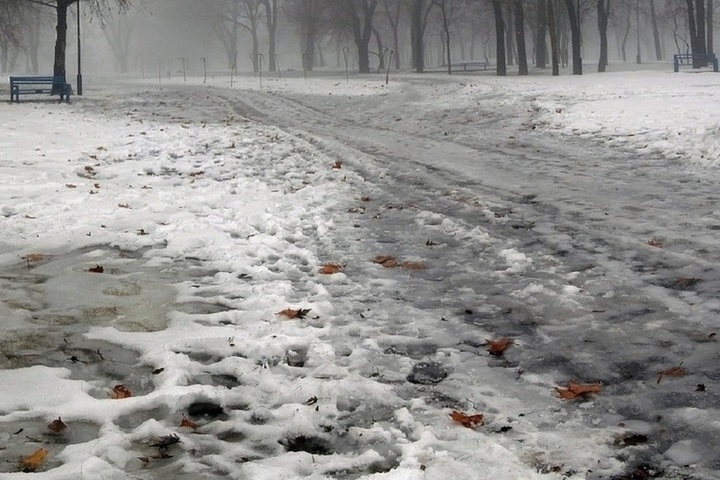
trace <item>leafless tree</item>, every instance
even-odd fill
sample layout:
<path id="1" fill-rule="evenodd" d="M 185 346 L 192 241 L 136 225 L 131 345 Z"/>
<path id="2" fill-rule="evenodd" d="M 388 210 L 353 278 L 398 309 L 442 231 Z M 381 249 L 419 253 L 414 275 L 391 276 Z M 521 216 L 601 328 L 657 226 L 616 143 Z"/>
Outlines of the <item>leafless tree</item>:
<path id="1" fill-rule="evenodd" d="M 66 78 L 66 58 L 68 15 L 69 9 L 72 5 L 77 4 L 79 0 L 23 0 L 23 1 L 51 8 L 55 10 L 56 16 L 56 37 L 54 53 L 54 59 L 53 76 Z M 87 4 L 93 14 L 98 16 L 102 19 L 104 15 L 111 13 L 115 9 L 120 12 L 123 12 L 129 8 L 131 4 L 131 0 L 88 0 Z"/>

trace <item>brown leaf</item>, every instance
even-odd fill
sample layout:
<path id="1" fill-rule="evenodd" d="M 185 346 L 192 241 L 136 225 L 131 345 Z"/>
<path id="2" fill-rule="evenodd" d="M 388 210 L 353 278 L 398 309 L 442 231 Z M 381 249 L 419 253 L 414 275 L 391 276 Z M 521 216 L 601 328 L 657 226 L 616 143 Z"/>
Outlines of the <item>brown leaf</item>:
<path id="1" fill-rule="evenodd" d="M 361 199 L 361 201 L 366 202 L 368 202 L 372 201 L 372 197 L 366 196 L 362 196 Z"/>
<path id="2" fill-rule="evenodd" d="M 96 266 L 88 269 L 88 272 L 95 273 L 104 273 L 104 268 L 100 265 L 96 264 Z"/>
<path id="3" fill-rule="evenodd" d="M 117 384 L 112 390 L 109 394 L 111 399 L 123 399 L 131 397 L 132 395 L 131 391 L 126 388 L 124 384 Z"/>
<path id="4" fill-rule="evenodd" d="M 66 184 L 65 186 L 70 189 L 74 189 L 78 187 L 77 186 L 73 184 Z"/>
<path id="5" fill-rule="evenodd" d="M 180 424 L 180 428 L 185 427 L 189 428 L 193 430 L 197 430 L 198 426 L 198 424 L 184 417 L 183 418 Z"/>
<path id="6" fill-rule="evenodd" d="M 30 455 L 26 457 L 21 458 L 19 462 L 19 466 L 22 472 L 28 473 L 37 471 L 43 463 L 49 452 L 48 450 L 41 448 L 34 452 Z"/>
<path id="7" fill-rule="evenodd" d="M 205 172 L 203 170 L 199 170 L 201 171 L 192 172 L 188 174 L 191 177 L 195 177 L 199 176 L 204 175 Z"/>
<path id="8" fill-rule="evenodd" d="M 398 262 L 396 261 L 395 257 L 388 255 L 377 255 L 373 260 L 373 262 L 381 265 L 386 268 L 393 268 L 398 266 Z"/>
<path id="9" fill-rule="evenodd" d="M 693 286 L 700 281 L 700 279 L 689 277 L 676 277 L 675 282 L 676 287 L 683 289 L 689 288 Z"/>
<path id="10" fill-rule="evenodd" d="M 596 394 L 600 393 L 601 387 L 601 383 L 584 384 L 580 384 L 573 381 L 570 381 L 566 387 L 554 387 L 559 397 L 565 400 L 572 400 L 580 397 L 585 398 L 591 394 Z"/>
<path id="11" fill-rule="evenodd" d="M 501 356 L 510 345 L 514 343 L 513 339 L 505 337 L 495 341 L 487 340 L 487 349 L 490 355 L 497 356 Z"/>
<path id="12" fill-rule="evenodd" d="M 330 275 L 338 273 L 342 271 L 344 267 L 341 265 L 337 263 L 327 263 L 322 265 L 319 271 L 319 273 L 323 274 Z"/>
<path id="13" fill-rule="evenodd" d="M 659 384 L 663 377 L 673 377 L 677 378 L 687 376 L 687 371 L 683 368 L 681 363 L 680 365 L 662 371 L 657 374 L 658 378 L 657 379 L 657 383 Z"/>
<path id="14" fill-rule="evenodd" d="M 646 244 L 653 247 L 661 248 L 664 246 L 663 245 L 662 241 L 656 238 L 652 238 L 646 242 Z"/>
<path id="15" fill-rule="evenodd" d="M 341 169 L 343 164 L 343 162 L 341 161 L 337 161 L 333 164 L 332 169 Z"/>
<path id="16" fill-rule="evenodd" d="M 461 424 L 467 428 L 473 428 L 478 425 L 484 425 L 484 414 L 479 414 L 469 415 L 465 413 L 458 411 L 454 410 L 450 413 L 450 417 L 456 422 Z"/>
<path id="17" fill-rule="evenodd" d="M 45 259 L 45 255 L 40 253 L 32 253 L 28 254 L 23 257 L 22 258 L 29 262 L 33 263 L 42 261 Z"/>
<path id="18" fill-rule="evenodd" d="M 47 428 L 51 431 L 57 434 L 59 434 L 63 432 L 67 427 L 67 425 L 62 421 L 60 417 L 54 420 L 54 421 L 47 425 Z"/>
<path id="19" fill-rule="evenodd" d="M 301 319 L 305 317 L 312 309 L 294 309 L 288 308 L 277 313 L 277 315 L 284 316 L 289 319 L 294 319 L 296 318 Z"/>
<path id="20" fill-rule="evenodd" d="M 126 203 L 121 203 L 117 205 L 119 206 L 117 207 L 121 208 L 130 209 L 131 207 Z"/>

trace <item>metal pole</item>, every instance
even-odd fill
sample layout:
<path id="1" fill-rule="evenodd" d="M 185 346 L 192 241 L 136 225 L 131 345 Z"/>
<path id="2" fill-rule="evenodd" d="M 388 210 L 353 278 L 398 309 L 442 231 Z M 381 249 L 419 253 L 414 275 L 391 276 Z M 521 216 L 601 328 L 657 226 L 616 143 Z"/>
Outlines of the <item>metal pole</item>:
<path id="1" fill-rule="evenodd" d="M 637 50 L 636 63 L 641 65 L 641 56 L 640 33 L 640 0 L 637 0 L 636 7 L 636 14 L 637 36 Z"/>
<path id="2" fill-rule="evenodd" d="M 77 33 L 78 55 L 77 79 L 76 83 L 77 89 L 77 95 L 82 96 L 83 94 L 83 83 L 81 66 L 81 60 L 82 56 L 81 49 L 81 37 L 80 14 L 80 1 L 78 0 L 77 5 Z"/>

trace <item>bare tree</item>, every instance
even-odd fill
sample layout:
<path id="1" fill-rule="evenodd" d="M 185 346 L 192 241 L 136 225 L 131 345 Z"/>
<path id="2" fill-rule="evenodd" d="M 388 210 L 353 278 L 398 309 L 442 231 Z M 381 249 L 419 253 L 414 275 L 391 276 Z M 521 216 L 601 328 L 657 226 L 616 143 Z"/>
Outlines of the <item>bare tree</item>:
<path id="1" fill-rule="evenodd" d="M 330 9 L 332 0 L 289 0 L 285 6 L 285 13 L 287 18 L 294 24 L 301 39 L 301 57 L 303 66 L 307 71 L 312 71 L 315 65 L 315 53 L 319 42 L 324 33 L 323 29 L 327 27 L 327 18 L 330 14 Z"/>
<path id="2" fill-rule="evenodd" d="M 278 23 L 278 0 L 261 0 L 265 13 L 266 25 L 268 33 L 268 63 L 270 72 L 275 72 L 277 69 L 277 56 L 276 35 Z"/>
<path id="3" fill-rule="evenodd" d="M 568 15 L 571 33 L 573 75 L 582 75 L 581 33 L 580 22 L 580 15 L 579 4 L 574 0 L 565 0 L 565 3 Z"/>
<path id="4" fill-rule="evenodd" d="M 68 17 L 68 12 L 70 7 L 80 0 L 24 0 L 24 1 L 48 7 L 55 9 L 56 15 L 56 37 L 54 53 L 54 59 L 53 76 L 66 78 L 66 57 Z M 97 15 L 101 18 L 105 15 L 109 14 L 115 6 L 121 12 L 125 11 L 131 4 L 130 0 L 92 0 L 87 2 L 93 14 Z"/>
<path id="5" fill-rule="evenodd" d="M 373 31 L 373 19 L 378 2 L 378 0 L 342 0 L 338 7 L 341 18 L 346 22 L 348 27 L 352 33 L 357 50 L 359 73 L 370 73 L 369 50 L 369 44 Z"/>
<path id="6" fill-rule="evenodd" d="M 418 74 L 424 72 L 425 59 L 424 36 L 430 12 L 433 6 L 433 2 L 426 2 L 426 0 L 409 0 L 408 6 L 410 10 L 411 24 L 411 38 L 412 60 L 412 66 Z"/>
<path id="7" fill-rule="evenodd" d="M 598 65 L 598 72 L 605 72 L 608 64 L 608 41 L 607 34 L 610 4 L 610 0 L 597 0 L 596 6 L 597 8 L 597 13 L 598 27 L 600 39 L 600 51 Z"/>
<path id="8" fill-rule="evenodd" d="M 394 59 L 396 69 L 400 69 L 401 65 L 400 47 L 399 38 L 399 27 L 403 3 L 399 0 L 382 0 L 382 4 L 389 24 L 392 32 Z"/>
<path id="9" fill-rule="evenodd" d="M 503 10 L 501 0 L 492 0 L 493 12 L 494 13 L 496 37 L 496 72 L 497 76 L 506 76 L 507 72 L 505 45 L 505 23 L 503 15 Z"/>
<path id="10" fill-rule="evenodd" d="M 515 25 L 515 33 L 517 46 L 519 75 L 529 75 L 527 56 L 525 36 L 524 6 L 522 0 L 514 0 L 513 5 Z"/>

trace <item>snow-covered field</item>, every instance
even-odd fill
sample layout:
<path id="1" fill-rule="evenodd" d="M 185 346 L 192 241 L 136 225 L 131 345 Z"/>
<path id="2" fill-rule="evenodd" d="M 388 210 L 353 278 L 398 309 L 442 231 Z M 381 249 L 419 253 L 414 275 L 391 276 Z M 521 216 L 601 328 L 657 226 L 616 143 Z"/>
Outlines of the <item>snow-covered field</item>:
<path id="1" fill-rule="evenodd" d="M 720 478 L 720 351 L 717 340 L 720 276 L 718 187 L 720 152 L 720 74 L 653 71 L 589 74 L 581 77 L 393 76 L 388 86 L 381 77 L 264 78 L 214 79 L 208 81 L 92 85 L 70 105 L 27 99 L 18 104 L 0 103 L 0 288 L 0 479 L 94 479 L 527 479 Z M 579 393 L 568 382 L 583 384 L 588 393 Z"/>

